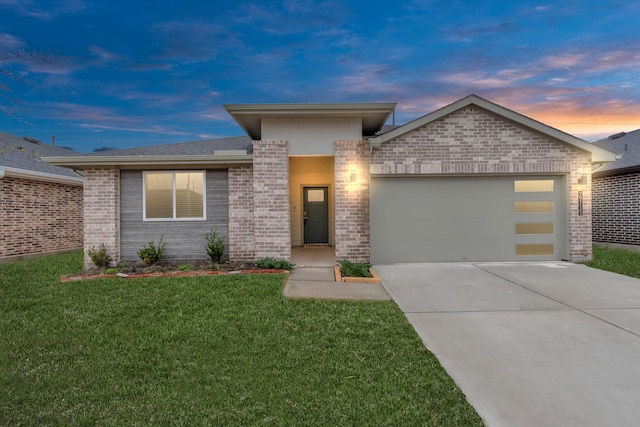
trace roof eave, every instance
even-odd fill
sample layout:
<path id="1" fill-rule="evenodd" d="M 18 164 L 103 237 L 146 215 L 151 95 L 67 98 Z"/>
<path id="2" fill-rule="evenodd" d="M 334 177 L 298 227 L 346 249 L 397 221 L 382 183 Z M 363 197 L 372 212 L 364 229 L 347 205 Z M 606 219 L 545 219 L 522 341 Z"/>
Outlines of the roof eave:
<path id="1" fill-rule="evenodd" d="M 177 167 L 195 165 L 226 165 L 249 164 L 253 163 L 253 155 L 249 154 L 243 154 L 241 155 L 198 155 L 162 156 L 158 155 L 152 156 L 77 156 L 49 157 L 41 158 L 44 162 L 63 167 L 78 169 L 91 169 L 99 167 L 133 167 L 138 166 L 142 168 L 162 166 L 173 166 Z"/>
<path id="2" fill-rule="evenodd" d="M 0 166 L 0 179 L 6 177 L 35 180 L 38 181 L 52 182 L 62 184 L 78 186 L 83 186 L 83 179 L 80 177 L 73 177 L 29 170 L 9 167 L 5 166 Z"/>
<path id="3" fill-rule="evenodd" d="M 476 95 L 470 95 L 464 98 L 377 137 L 371 138 L 369 140 L 371 147 L 375 148 L 379 147 L 385 142 L 403 135 L 417 128 L 433 122 L 454 112 L 469 105 L 473 105 L 503 117 L 509 120 L 529 128 L 592 154 L 592 163 L 602 163 L 611 162 L 616 160 L 616 154 L 542 123 L 503 107 L 486 100 Z"/>
<path id="4" fill-rule="evenodd" d="M 261 122 L 263 118 L 324 118 L 359 117 L 363 119 L 363 133 L 375 132 L 373 128 L 381 128 L 390 116 L 398 103 L 328 103 L 322 104 L 308 103 L 306 104 L 223 104 L 224 108 L 245 132 L 254 140 L 261 140 Z"/>

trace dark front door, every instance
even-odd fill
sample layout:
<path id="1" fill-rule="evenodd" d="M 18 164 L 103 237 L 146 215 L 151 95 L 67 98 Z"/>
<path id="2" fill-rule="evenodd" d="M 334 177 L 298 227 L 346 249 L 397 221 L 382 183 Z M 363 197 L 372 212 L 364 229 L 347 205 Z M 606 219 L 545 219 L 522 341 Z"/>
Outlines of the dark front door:
<path id="1" fill-rule="evenodd" d="M 329 217 L 328 200 L 328 187 L 304 187 L 304 244 L 325 244 L 329 243 L 329 229 L 328 222 Z"/>

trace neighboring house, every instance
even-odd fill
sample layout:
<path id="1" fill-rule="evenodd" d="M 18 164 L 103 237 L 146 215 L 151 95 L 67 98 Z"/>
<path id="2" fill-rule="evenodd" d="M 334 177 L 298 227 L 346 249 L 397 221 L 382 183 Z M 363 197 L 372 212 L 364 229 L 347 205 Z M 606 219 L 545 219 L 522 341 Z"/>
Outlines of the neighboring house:
<path id="1" fill-rule="evenodd" d="M 619 133 L 594 143 L 594 145 L 617 153 L 620 158 L 614 162 L 605 164 L 594 172 L 592 176 L 593 208 L 593 242 L 611 243 L 625 245 L 640 245 L 640 129 L 627 133 Z"/>
<path id="2" fill-rule="evenodd" d="M 582 260 L 591 258 L 591 200 L 589 178 L 593 163 L 614 161 L 613 153 L 473 95 L 384 133 L 379 132 L 397 105 L 392 103 L 224 105 L 227 111 L 249 136 L 46 159 L 53 164 L 85 170 L 85 248 L 104 243 L 115 260 L 135 260 L 137 250 L 148 241 L 165 237 L 167 258 L 178 259 L 204 258 L 204 235 L 213 228 L 227 238 L 229 259 L 250 260 L 265 257 L 290 259 L 293 246 L 333 245 L 336 258 L 378 263 L 442 261 Z"/>
<path id="3" fill-rule="evenodd" d="M 83 181 L 81 175 L 67 168 L 55 166 L 41 161 L 42 156 L 62 156 L 74 154 L 72 150 L 46 144 L 34 139 L 0 132 L 0 261 L 7 261 L 30 255 L 78 249 L 83 247 Z"/>

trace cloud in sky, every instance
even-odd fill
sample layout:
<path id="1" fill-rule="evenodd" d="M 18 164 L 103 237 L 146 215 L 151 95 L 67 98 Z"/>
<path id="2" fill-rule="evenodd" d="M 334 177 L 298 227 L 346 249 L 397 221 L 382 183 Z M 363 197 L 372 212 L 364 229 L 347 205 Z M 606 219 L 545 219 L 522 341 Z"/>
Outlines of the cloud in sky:
<path id="1" fill-rule="evenodd" d="M 29 128 L 9 118 L 0 118 L 3 130 L 47 139 L 58 133 L 60 142 L 86 151 L 91 146 L 135 146 L 197 139 L 203 135 L 236 135 L 242 132 L 222 108 L 221 103 L 306 102 L 398 102 L 397 123 L 409 121 L 472 93 L 579 136 L 590 138 L 640 125 L 640 42 L 637 37 L 640 7 L 636 1 L 609 4 L 447 0 L 416 0 L 395 5 L 347 0 L 226 1 L 158 2 L 152 6 L 116 0 L 106 3 L 75 0 L 53 3 L 42 0 L 0 0 L 0 13 L 9 18 L 0 25 L 0 52 L 37 54 L 52 61 L 48 63 L 25 58 L 0 63 L 36 82 L 42 89 L 69 99 L 68 103 L 53 103 L 50 96 L 32 88 L 21 88 L 25 103 L 16 112 L 35 125 Z"/>

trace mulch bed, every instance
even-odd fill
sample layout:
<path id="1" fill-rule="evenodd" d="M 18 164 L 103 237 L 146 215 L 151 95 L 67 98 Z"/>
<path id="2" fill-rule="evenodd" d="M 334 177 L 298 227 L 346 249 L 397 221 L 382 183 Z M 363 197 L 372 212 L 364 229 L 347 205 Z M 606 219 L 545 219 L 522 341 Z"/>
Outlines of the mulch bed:
<path id="1" fill-rule="evenodd" d="M 94 268 L 86 270 L 79 274 L 64 276 L 60 278 L 61 282 L 67 282 L 91 279 L 122 278 L 127 279 L 151 277 L 182 277 L 212 275 L 245 274 L 288 274 L 288 270 L 278 269 L 262 269 L 252 263 L 228 262 L 222 262 L 214 265 L 204 262 L 172 262 L 164 261 L 151 266 L 138 263 L 122 263 L 116 268 Z M 188 265 L 188 269 L 183 268 Z"/>

